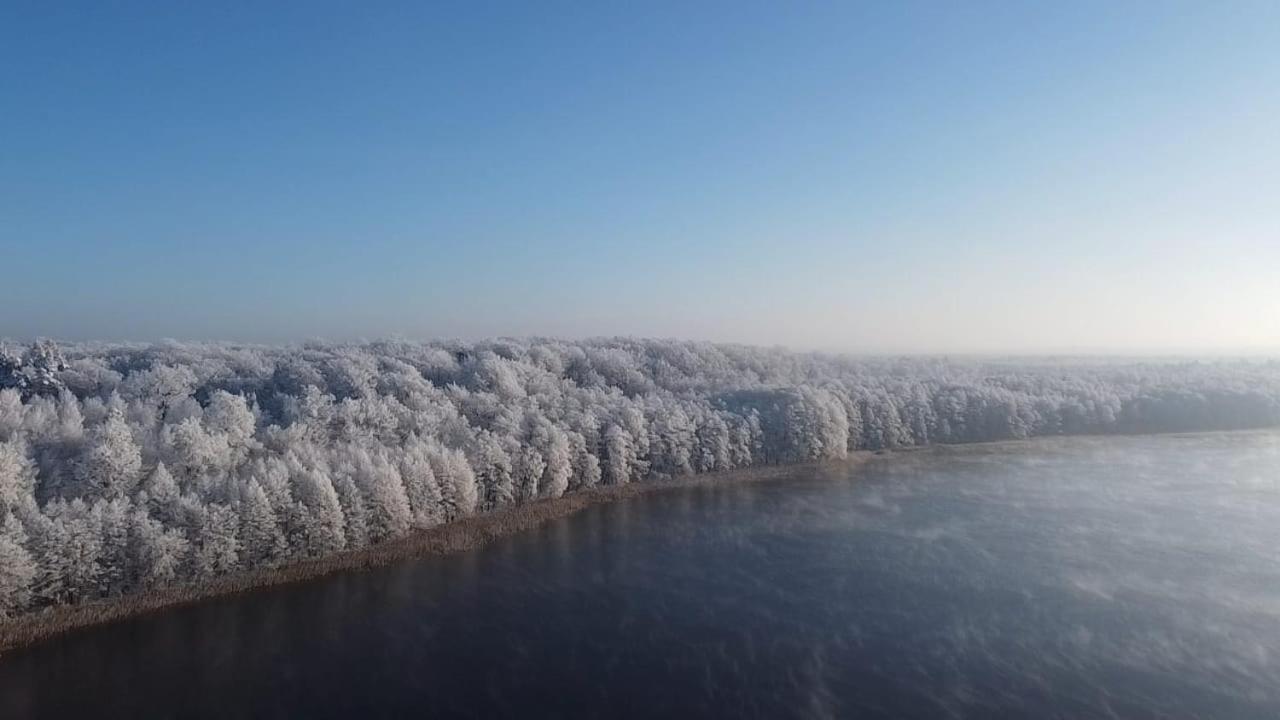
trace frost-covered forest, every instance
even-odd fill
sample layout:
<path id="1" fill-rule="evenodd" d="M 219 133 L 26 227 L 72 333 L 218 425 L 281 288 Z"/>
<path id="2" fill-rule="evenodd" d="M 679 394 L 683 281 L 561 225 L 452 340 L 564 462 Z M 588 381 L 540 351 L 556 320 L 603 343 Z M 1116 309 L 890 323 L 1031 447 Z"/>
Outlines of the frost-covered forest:
<path id="1" fill-rule="evenodd" d="M 464 516 L 589 488 L 749 466 L 843 457 L 852 450 L 1024 438 L 1037 435 L 1234 429 L 1280 425 L 1280 362 L 1161 362 L 1156 363 L 953 361 L 938 359 L 855 359 L 750 347 L 655 340 L 605 339 L 588 341 L 512 340 L 420 344 L 391 342 L 280 348 L 206 344 L 32 346 L 0 355 L 0 617 L 284 564 L 363 547 Z"/>

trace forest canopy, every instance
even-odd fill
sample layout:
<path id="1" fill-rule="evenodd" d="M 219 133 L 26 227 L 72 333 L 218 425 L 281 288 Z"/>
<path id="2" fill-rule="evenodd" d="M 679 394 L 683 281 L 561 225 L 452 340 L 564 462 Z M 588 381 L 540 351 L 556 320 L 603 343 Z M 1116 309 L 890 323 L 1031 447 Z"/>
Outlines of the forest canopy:
<path id="1" fill-rule="evenodd" d="M 546 339 L 419 343 L 397 342 L 270 347 L 223 344 L 36 344 L 21 350 L 0 347 L 0 617 L 282 565 L 361 548 L 469 515 L 589 488 L 750 466 L 843 458 L 851 451 L 1058 435 L 1243 429 L 1280 425 L 1280 363 L 1269 361 L 950 360 L 938 358 L 854 358 L 733 345 L 619 338 L 570 342 Z"/>

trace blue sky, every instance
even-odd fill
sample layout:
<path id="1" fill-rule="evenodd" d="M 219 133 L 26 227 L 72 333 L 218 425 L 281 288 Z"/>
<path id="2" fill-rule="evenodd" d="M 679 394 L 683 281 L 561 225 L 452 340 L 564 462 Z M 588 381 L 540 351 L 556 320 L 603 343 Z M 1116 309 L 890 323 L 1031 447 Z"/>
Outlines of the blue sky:
<path id="1" fill-rule="evenodd" d="M 871 352 L 1232 352 L 1280 348 L 1280 3 L 1208 3 L 600 3 L 6 3 L 0 3 L 0 297 L 0 336 L 115 339 L 198 338 L 268 341 L 322 338 L 636 334 Z"/>

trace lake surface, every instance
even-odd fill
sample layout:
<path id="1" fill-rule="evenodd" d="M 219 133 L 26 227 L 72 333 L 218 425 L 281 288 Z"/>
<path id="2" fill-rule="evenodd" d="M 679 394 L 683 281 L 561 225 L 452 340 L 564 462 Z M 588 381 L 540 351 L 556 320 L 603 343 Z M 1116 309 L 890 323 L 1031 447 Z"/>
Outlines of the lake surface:
<path id="1" fill-rule="evenodd" d="M 1058 439 L 994 446 L 940 448 L 875 459 L 859 467 L 800 468 L 785 480 L 674 490 L 601 506 L 466 554 L 433 558 L 207 603 L 78 633 L 0 658 L 0 717 L 614 717 L 1280 717 L 1280 433 Z"/>

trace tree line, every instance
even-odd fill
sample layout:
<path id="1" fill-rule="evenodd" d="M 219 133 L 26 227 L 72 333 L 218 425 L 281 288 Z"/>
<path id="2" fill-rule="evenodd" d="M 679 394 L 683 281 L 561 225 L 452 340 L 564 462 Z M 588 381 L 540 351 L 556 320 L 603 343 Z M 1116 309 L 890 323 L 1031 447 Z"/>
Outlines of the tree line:
<path id="1" fill-rule="evenodd" d="M 546 339 L 424 343 L 308 344 L 296 347 L 165 343 L 148 345 L 35 343 L 21 352 L 0 348 L 0 617 L 284 564 L 363 547 L 468 515 L 590 488 L 757 465 L 843 458 L 851 451 L 1064 434 L 1219 430 L 1280 426 L 1280 363 L 1269 361 L 1106 362 L 857 358 L 734 345 L 620 338 L 570 342 Z"/>

